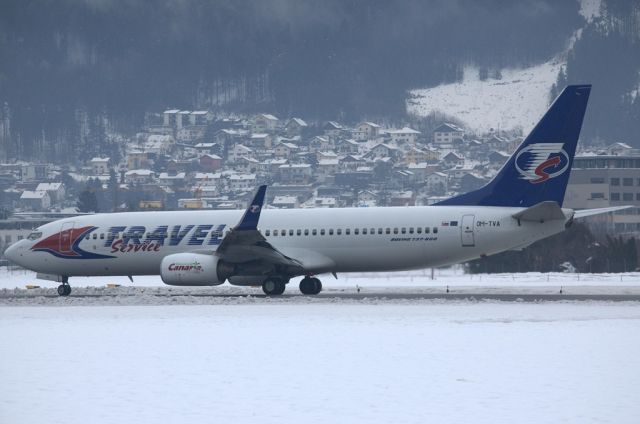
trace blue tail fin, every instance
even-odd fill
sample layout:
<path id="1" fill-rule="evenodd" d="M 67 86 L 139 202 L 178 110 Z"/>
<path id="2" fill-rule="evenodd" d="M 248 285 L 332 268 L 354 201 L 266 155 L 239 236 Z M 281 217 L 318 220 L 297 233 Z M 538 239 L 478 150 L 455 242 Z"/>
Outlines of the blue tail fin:
<path id="1" fill-rule="evenodd" d="M 477 190 L 436 203 L 436 205 L 471 205 L 494 206 L 529 207 L 544 201 L 554 201 L 562 205 L 591 88 L 591 85 L 574 85 L 566 87 L 553 103 L 547 112 L 498 173 L 488 184 Z"/>

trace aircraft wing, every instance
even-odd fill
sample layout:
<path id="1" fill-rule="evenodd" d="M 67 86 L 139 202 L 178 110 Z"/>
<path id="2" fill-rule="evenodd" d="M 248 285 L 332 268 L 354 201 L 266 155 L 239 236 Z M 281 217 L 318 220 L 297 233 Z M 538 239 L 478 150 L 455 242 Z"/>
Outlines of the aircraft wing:
<path id="1" fill-rule="evenodd" d="M 258 230 L 257 226 L 264 201 L 267 185 L 261 185 L 256 193 L 253 200 L 244 213 L 238 224 L 225 235 L 216 251 L 216 255 L 230 263 L 237 264 L 249 264 L 257 270 L 277 267 L 291 270 L 304 268 L 300 262 L 284 254 L 272 246 Z"/>
<path id="2" fill-rule="evenodd" d="M 580 218 L 590 216 L 607 213 L 630 208 L 633 206 L 618 206 L 614 207 L 600 208 L 592 209 L 576 210 L 573 218 Z"/>

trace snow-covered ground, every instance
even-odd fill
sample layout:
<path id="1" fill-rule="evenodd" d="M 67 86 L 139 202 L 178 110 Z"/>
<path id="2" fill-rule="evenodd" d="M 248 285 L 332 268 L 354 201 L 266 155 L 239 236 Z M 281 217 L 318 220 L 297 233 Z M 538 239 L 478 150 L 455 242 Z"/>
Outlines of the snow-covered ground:
<path id="1" fill-rule="evenodd" d="M 595 286 L 640 286 L 640 273 L 605 274 L 547 273 L 532 272 L 521 273 L 481 274 L 474 275 L 465 274 L 461 265 L 449 268 L 434 269 L 432 279 L 430 269 L 389 273 L 361 273 L 339 274 L 337 279 L 330 275 L 320 276 L 324 287 L 329 288 L 382 287 L 392 289 L 396 287 L 511 287 L 518 286 L 522 287 Z M 74 287 L 103 287 L 107 284 L 116 284 L 133 287 L 166 287 L 158 276 L 136 276 L 132 284 L 127 277 L 71 277 L 70 284 Z M 29 283 L 45 288 L 56 288 L 58 283 L 45 280 L 37 280 L 34 272 L 22 269 L 12 270 L 0 267 L 0 289 L 25 288 Z M 207 287 L 203 290 L 222 290 L 229 287 L 229 283 L 219 287 Z M 299 278 L 291 281 L 297 284 Z"/>
<path id="2" fill-rule="evenodd" d="M 489 78 L 481 82 L 477 67 L 469 66 L 465 68 L 463 81 L 434 87 L 411 90 L 407 102 L 407 111 L 418 116 L 426 116 L 433 112 L 439 112 L 461 119 L 470 130 L 477 132 L 486 132 L 491 128 L 502 130 L 509 130 L 520 127 L 526 135 L 549 107 L 549 95 L 551 87 L 556 81 L 560 69 L 565 63 L 559 59 L 554 59 L 542 64 L 528 68 L 509 68 L 501 70 L 502 76 L 500 80 Z"/>
<path id="3" fill-rule="evenodd" d="M 545 303 L 535 304 L 479 302 L 448 303 L 435 301 L 418 305 L 314 305 L 257 305 L 93 307 L 0 307 L 0 423 L 102 423 L 125 422 L 199 423 L 204 422 L 247 423 L 504 423 L 640 423 L 640 405 L 637 394 L 640 383 L 640 306 L 636 303 Z"/>

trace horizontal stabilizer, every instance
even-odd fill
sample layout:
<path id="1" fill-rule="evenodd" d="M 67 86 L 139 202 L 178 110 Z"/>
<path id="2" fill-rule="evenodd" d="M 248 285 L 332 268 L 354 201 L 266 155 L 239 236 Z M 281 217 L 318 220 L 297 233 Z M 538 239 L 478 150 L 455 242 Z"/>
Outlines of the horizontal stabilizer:
<path id="1" fill-rule="evenodd" d="M 579 218 L 596 215 L 613 212 L 615 211 L 627 209 L 633 206 L 617 206 L 615 207 L 600 208 L 594 209 L 576 210 L 573 218 Z"/>
<path id="2" fill-rule="evenodd" d="M 513 215 L 513 218 L 523 221 L 531 221 L 542 222 L 550 220 L 562 219 L 566 218 L 560 206 L 554 201 L 545 201 L 539 203 Z"/>

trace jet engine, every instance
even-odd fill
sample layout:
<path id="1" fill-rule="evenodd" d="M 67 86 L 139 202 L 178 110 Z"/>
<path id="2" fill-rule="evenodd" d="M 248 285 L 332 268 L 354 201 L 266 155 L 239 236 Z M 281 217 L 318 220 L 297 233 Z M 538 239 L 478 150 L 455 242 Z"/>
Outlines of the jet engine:
<path id="1" fill-rule="evenodd" d="M 168 285 L 187 286 L 205 286 L 222 284 L 233 273 L 233 267 L 219 260 L 218 256 L 204 254 L 192 253 L 178 253 L 169 255 L 163 258 L 161 265 L 160 275 L 163 282 Z"/>

